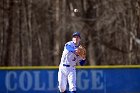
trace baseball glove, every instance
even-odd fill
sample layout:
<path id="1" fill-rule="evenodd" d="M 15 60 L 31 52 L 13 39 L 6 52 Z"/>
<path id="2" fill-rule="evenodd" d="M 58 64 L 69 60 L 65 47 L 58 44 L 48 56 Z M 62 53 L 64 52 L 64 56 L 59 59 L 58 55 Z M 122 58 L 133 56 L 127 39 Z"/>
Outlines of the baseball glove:
<path id="1" fill-rule="evenodd" d="M 80 45 L 77 50 L 77 54 L 81 57 L 85 59 L 86 55 L 86 51 L 85 47 L 84 47 L 81 45 Z"/>

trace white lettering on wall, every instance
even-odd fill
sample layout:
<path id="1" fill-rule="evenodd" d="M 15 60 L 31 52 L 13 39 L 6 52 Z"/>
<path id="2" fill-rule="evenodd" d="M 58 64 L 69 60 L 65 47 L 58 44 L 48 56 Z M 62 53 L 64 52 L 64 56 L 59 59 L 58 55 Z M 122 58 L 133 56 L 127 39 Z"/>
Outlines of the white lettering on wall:
<path id="1" fill-rule="evenodd" d="M 10 71 L 6 74 L 6 75 L 5 79 L 6 77 L 5 85 L 7 90 L 10 91 L 16 91 L 17 89 L 21 89 L 23 91 L 29 91 L 31 89 L 37 91 L 46 91 L 46 89 L 51 90 L 57 90 L 57 86 L 56 83 L 58 82 L 54 82 L 55 77 L 54 79 L 54 77 L 55 71 L 47 71 L 47 73 L 45 73 L 45 78 L 46 76 L 45 80 L 43 76 L 43 80 L 42 78 L 41 71 L 33 71 L 33 73 L 29 71 L 21 71 L 21 73 L 17 73 L 17 71 Z"/>
<path id="2" fill-rule="evenodd" d="M 21 72 L 13 71 L 9 71 L 6 73 L 5 82 L 5 86 L 8 91 L 15 91 L 20 89 L 22 91 L 30 91 L 28 90 L 35 91 L 53 91 L 58 90 L 57 86 L 57 82 L 58 83 L 56 79 L 57 79 L 56 71 L 54 70 L 46 70 L 46 73 L 40 71 L 40 70 L 38 71 L 19 71 Z M 77 72 L 77 88 L 82 91 L 89 90 L 103 90 L 105 86 L 104 83 L 105 83 L 104 78 L 103 70 L 81 70 Z"/>
<path id="3" fill-rule="evenodd" d="M 95 90 L 101 90 L 105 87 L 103 85 L 104 83 L 104 78 L 103 71 L 99 70 L 93 70 L 89 71 L 85 70 L 80 70 L 77 74 L 77 87 L 81 90 L 86 90 L 90 89 Z"/>
<path id="4" fill-rule="evenodd" d="M 103 75 L 103 71 L 98 70 L 92 71 L 94 70 L 91 70 L 92 80 L 92 89 L 103 89 L 103 79 L 104 81 L 103 77 L 104 79 Z"/>
<path id="5" fill-rule="evenodd" d="M 20 87 L 22 90 L 27 91 L 30 89 L 31 89 L 33 81 L 32 82 L 32 77 L 30 73 L 31 72 L 23 71 L 20 76 L 19 79 L 19 83 Z"/>
<path id="6" fill-rule="evenodd" d="M 34 71 L 35 84 L 34 89 L 35 90 L 45 90 L 45 81 L 44 83 L 42 79 L 41 81 L 40 72 L 41 71 Z M 42 85 L 41 83 L 42 81 Z"/>
<path id="7" fill-rule="evenodd" d="M 57 85 L 53 85 L 57 83 L 54 82 L 54 77 L 53 79 L 54 75 L 54 71 L 49 71 L 48 74 L 48 83 L 49 87 L 48 85 L 48 90 L 56 90 L 58 88 L 54 87 Z"/>
<path id="8" fill-rule="evenodd" d="M 82 70 L 78 72 L 77 75 L 78 79 L 77 80 L 77 87 L 81 90 L 87 90 L 89 87 L 89 83 L 88 85 L 89 81 L 88 76 L 88 72 L 86 70 Z M 85 78 L 82 78 L 83 77 Z"/>
<path id="9" fill-rule="evenodd" d="M 5 80 L 6 89 L 10 91 L 15 91 L 17 87 L 17 84 L 14 82 L 16 82 L 15 78 L 17 78 L 17 73 L 13 71 L 11 71 L 7 73 L 5 78 L 6 82 Z"/>

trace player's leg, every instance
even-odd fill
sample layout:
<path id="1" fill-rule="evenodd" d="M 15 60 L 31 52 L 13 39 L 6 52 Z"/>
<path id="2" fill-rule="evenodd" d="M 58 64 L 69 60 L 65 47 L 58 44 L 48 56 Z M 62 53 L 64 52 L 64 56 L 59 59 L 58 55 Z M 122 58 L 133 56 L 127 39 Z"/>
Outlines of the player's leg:
<path id="1" fill-rule="evenodd" d="M 66 88 L 67 82 L 67 78 L 61 70 L 58 72 L 58 87 L 60 92 L 62 93 L 66 93 Z"/>
<path id="2" fill-rule="evenodd" d="M 76 93 L 76 73 L 75 69 L 71 71 L 68 76 L 69 89 L 70 93 Z"/>

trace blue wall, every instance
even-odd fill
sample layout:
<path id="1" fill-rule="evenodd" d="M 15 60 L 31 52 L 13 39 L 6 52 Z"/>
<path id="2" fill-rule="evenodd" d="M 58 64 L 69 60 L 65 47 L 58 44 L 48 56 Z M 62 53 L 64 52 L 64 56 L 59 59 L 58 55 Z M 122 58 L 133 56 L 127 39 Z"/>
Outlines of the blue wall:
<path id="1" fill-rule="evenodd" d="M 82 69 L 77 69 L 77 92 L 80 93 L 140 93 L 140 69 L 138 68 L 94 68 L 95 69 L 89 68 L 80 68 Z M 0 93 L 60 93 L 58 92 L 57 83 L 57 75 L 58 69 L 41 69 L 25 70 L 19 69 L 21 70 L 0 70 Z"/>

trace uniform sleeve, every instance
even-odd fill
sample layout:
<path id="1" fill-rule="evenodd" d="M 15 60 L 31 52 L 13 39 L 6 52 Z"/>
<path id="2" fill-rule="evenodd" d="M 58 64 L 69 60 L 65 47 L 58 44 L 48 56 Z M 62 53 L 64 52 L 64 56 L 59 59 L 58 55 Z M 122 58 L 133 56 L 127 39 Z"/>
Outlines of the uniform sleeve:
<path id="1" fill-rule="evenodd" d="M 75 49 L 72 42 L 67 42 L 65 45 L 65 49 L 69 51 L 69 52 L 73 52 L 74 54 L 75 50 Z"/>
<path id="2" fill-rule="evenodd" d="M 71 52 L 75 52 L 75 49 L 70 45 L 66 44 L 66 49 Z"/>

